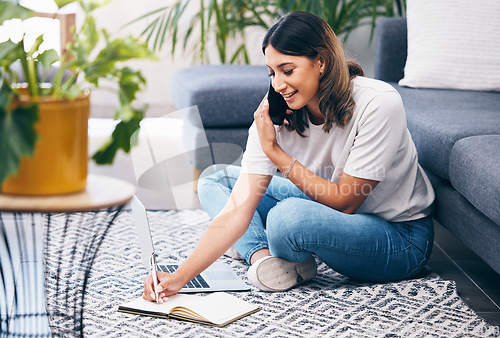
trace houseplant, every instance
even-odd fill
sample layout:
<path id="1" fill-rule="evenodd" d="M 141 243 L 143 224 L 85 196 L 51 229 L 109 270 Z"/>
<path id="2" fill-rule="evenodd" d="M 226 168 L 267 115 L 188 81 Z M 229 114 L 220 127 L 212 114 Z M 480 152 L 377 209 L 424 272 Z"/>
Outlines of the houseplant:
<path id="1" fill-rule="evenodd" d="M 362 25 L 370 24 L 373 36 L 376 18 L 380 16 L 404 16 L 406 0 L 255 0 L 251 1 L 239 0 L 201 0 L 196 12 L 189 18 L 187 26 L 183 30 L 182 23 L 187 13 L 186 9 L 193 0 L 176 0 L 174 4 L 161 7 L 140 16 L 131 23 L 148 19 L 152 20 L 140 35 L 146 37 L 146 41 L 154 50 L 160 50 L 165 43 L 170 43 L 172 56 L 174 54 L 178 43 L 182 42 L 183 51 L 191 50 L 193 57 L 193 63 L 210 63 L 208 56 L 209 40 L 214 37 L 220 63 L 249 63 L 248 55 L 245 44 L 245 31 L 247 27 L 261 27 L 266 29 L 283 15 L 291 11 L 306 11 L 316 14 L 326 21 L 345 43 L 352 31 Z M 229 41 L 236 42 L 236 46 L 231 53 L 228 46 Z"/>
<path id="2" fill-rule="evenodd" d="M 141 36 L 146 36 L 146 42 L 155 50 L 160 51 L 164 44 L 170 42 L 172 55 L 174 54 L 178 43 L 182 41 L 183 50 L 186 51 L 191 48 L 193 63 L 211 63 L 208 57 L 209 41 L 214 36 L 219 62 L 224 63 L 244 62 L 249 63 L 248 54 L 244 42 L 245 28 L 252 26 L 266 27 L 267 23 L 262 20 L 261 6 L 256 6 L 257 1 L 233 0 L 222 0 L 198 1 L 195 5 L 199 4 L 199 8 L 189 19 L 187 26 L 183 28 L 183 21 L 187 15 L 187 7 L 194 2 L 190 0 L 177 0 L 171 5 L 167 5 L 156 9 L 145 14 L 130 22 L 130 24 L 147 19 L 152 19 L 151 23 L 142 31 Z M 229 51 L 227 44 L 229 40 L 238 41 L 233 51 Z"/>
<path id="3" fill-rule="evenodd" d="M 80 7 L 85 16 L 82 26 L 72 28 L 73 40 L 66 46 L 67 52 L 61 57 L 53 50 L 41 51 L 40 46 L 43 41 L 43 36 L 39 36 L 31 46 L 27 46 L 24 37 L 19 41 L 14 42 L 9 40 L 0 44 L 0 186 L 5 192 L 14 193 L 19 192 L 6 187 L 23 167 L 27 157 L 38 158 L 36 149 L 54 135 L 59 133 L 53 130 L 54 124 L 49 123 L 49 127 L 36 127 L 46 119 L 41 116 L 46 102 L 63 102 L 73 105 L 82 100 L 87 107 L 81 114 L 79 122 L 71 121 L 71 126 L 77 125 L 81 127 L 80 131 L 71 132 L 65 124 L 61 128 L 63 134 L 83 134 L 79 141 L 83 145 L 61 151 L 73 153 L 77 147 L 84 158 L 78 161 L 85 167 L 76 171 L 80 171 L 79 183 L 51 191 L 34 191 L 29 187 L 23 187 L 19 193 L 34 194 L 44 194 L 70 192 L 78 190 L 84 187 L 86 177 L 87 157 L 87 148 L 88 90 L 102 86 L 103 79 L 107 88 L 113 83 L 120 102 L 115 112 L 115 119 L 119 120 L 109 140 L 91 157 L 99 164 L 111 164 L 118 149 L 129 151 L 132 137 L 144 115 L 143 110 L 135 108 L 133 104 L 137 94 L 145 84 L 145 80 L 141 73 L 126 66 L 122 62 L 134 59 L 154 59 L 154 53 L 136 38 L 131 36 L 116 38 L 112 38 L 108 32 L 97 28 L 93 12 L 99 7 L 107 4 L 110 0 L 54 0 L 59 9 L 73 2 Z M 7 20 L 28 18 L 34 15 L 32 11 L 11 0 L 0 0 L 0 25 Z M 63 138 L 49 146 L 50 158 L 43 160 L 46 171 L 57 172 L 56 167 L 69 159 L 56 159 L 51 147 L 68 140 Z M 64 113 L 54 120 L 60 122 L 62 117 L 67 117 L 69 111 L 76 111 L 74 106 L 70 108 L 63 108 Z M 58 62 L 54 76 L 49 79 L 44 74 Z M 36 168 L 27 171 L 34 175 L 41 171 Z M 47 128 L 50 136 L 39 135 Z M 72 169 L 65 168 L 61 171 L 70 174 Z M 62 181 L 61 177 L 51 178 L 56 181 Z M 19 78 L 24 78 L 24 83 L 20 83 Z M 22 185 L 25 179 L 18 179 Z M 50 186 L 50 178 L 45 180 Z M 16 65 L 20 70 L 16 71 Z"/>

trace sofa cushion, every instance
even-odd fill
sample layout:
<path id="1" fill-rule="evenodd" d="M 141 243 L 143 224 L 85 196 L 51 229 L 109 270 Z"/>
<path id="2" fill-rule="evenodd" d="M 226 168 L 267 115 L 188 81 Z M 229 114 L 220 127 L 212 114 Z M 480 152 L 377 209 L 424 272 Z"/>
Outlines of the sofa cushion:
<path id="1" fill-rule="evenodd" d="M 456 142 L 451 152 L 450 159 L 450 167 L 449 172 L 451 184 L 473 205 L 500 226 L 500 135 L 493 135 L 491 136 L 477 136 L 465 138 Z"/>
<path id="2" fill-rule="evenodd" d="M 485 135 L 500 135 L 500 94 L 493 92 L 450 90 L 422 89 L 407 88 L 391 83 L 401 94 L 405 107 L 409 129 L 417 149 L 420 162 L 422 166 L 443 178 L 449 180 L 449 159 L 451 151 L 456 141 L 470 136 Z"/>
<path id="3" fill-rule="evenodd" d="M 404 78 L 398 83 L 402 85 L 420 88 L 435 88 L 477 90 L 491 90 L 500 91 L 500 30 L 500 0 L 484 0 L 477 2 L 466 0 L 408 0 L 406 9 L 407 19 L 408 53 L 404 73 Z"/>
<path id="4" fill-rule="evenodd" d="M 186 68 L 176 71 L 172 77 L 170 90 L 173 102 L 180 109 L 197 105 L 204 128 L 216 127 L 220 128 L 229 127 L 249 127 L 253 121 L 253 114 L 266 93 L 269 85 L 267 66 L 233 65 L 205 65 Z"/>

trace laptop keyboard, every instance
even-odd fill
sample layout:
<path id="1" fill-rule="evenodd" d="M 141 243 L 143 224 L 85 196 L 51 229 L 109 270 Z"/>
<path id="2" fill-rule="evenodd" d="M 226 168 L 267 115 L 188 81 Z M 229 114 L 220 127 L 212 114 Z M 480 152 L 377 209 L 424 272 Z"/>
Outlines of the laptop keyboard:
<path id="1" fill-rule="evenodd" d="M 184 286 L 184 288 L 210 288 L 210 287 L 204 278 L 200 275 L 198 275 Z M 158 267 L 161 271 L 169 273 L 173 273 L 178 267 L 178 265 L 168 264 L 170 265 L 159 265 Z"/>

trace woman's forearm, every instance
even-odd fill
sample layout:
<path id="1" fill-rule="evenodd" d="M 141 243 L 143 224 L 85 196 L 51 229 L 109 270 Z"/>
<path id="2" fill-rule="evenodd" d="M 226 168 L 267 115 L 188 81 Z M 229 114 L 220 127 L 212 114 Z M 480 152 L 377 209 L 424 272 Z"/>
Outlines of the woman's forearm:
<path id="1" fill-rule="evenodd" d="M 288 173 L 288 178 L 303 192 L 310 198 L 315 201 L 342 212 L 349 213 L 354 213 L 362 204 L 378 183 L 377 181 L 362 179 L 343 174 L 338 183 L 331 182 L 315 174 L 299 162 L 294 162 L 292 156 L 285 152 L 282 148 L 275 144 L 267 148 L 266 155 L 276 166 L 280 171 Z"/>
<path id="2" fill-rule="evenodd" d="M 244 233 L 248 227 L 240 224 L 234 224 L 238 219 L 227 214 L 223 214 L 216 217 L 211 223 L 200 240 L 197 246 L 190 256 L 183 263 L 176 272 L 183 281 L 187 283 L 207 268 L 228 250 Z"/>
<path id="3" fill-rule="evenodd" d="M 241 174 L 234 187 L 229 199 L 222 210 L 212 221 L 193 252 L 179 268 L 176 272 L 180 278 L 187 283 L 208 267 L 227 251 L 246 231 L 257 208 L 271 180 L 272 176 L 251 174 Z"/>

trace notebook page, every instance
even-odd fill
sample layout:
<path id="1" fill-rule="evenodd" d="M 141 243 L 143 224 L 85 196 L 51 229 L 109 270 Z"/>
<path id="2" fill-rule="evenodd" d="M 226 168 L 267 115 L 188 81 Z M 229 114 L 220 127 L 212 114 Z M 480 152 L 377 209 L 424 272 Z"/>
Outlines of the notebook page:
<path id="1" fill-rule="evenodd" d="M 229 321 L 255 310 L 260 307 L 242 300 L 225 292 L 216 292 L 204 297 L 198 297 L 197 301 L 190 302 L 188 308 L 209 321 L 215 324 L 220 325 L 224 324 Z"/>
<path id="2" fill-rule="evenodd" d="M 137 298 L 127 303 L 120 305 L 123 307 L 131 308 L 140 310 L 144 311 L 160 313 L 168 314 L 172 308 L 174 308 L 178 306 L 191 307 L 190 304 L 194 301 L 196 301 L 198 297 L 194 295 L 188 295 L 178 294 L 173 296 L 167 297 L 167 301 L 163 303 L 159 304 L 155 302 L 145 300 L 141 297 L 142 298 Z"/>

